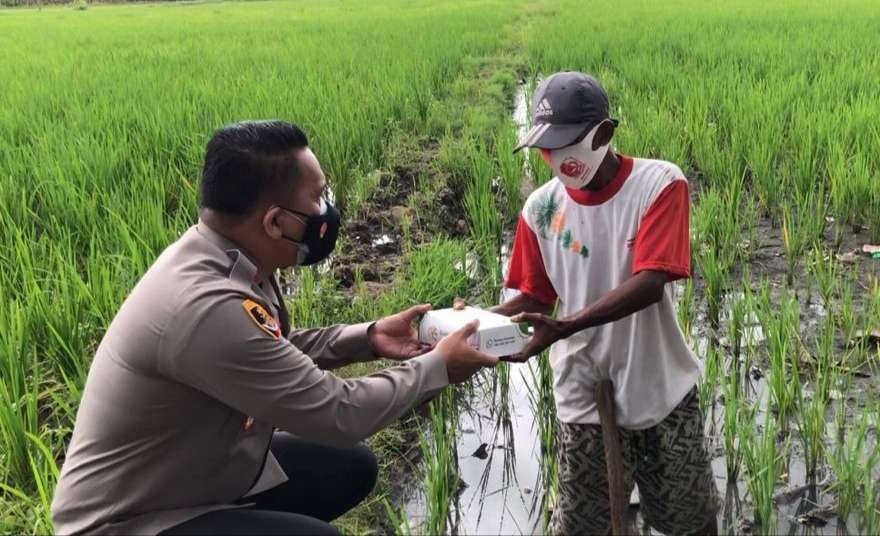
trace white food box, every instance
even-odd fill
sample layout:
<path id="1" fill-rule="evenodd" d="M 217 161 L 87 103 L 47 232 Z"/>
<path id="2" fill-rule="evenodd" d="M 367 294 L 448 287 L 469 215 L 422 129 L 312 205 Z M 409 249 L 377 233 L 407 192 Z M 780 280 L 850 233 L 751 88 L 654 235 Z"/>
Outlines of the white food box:
<path id="1" fill-rule="evenodd" d="M 486 310 L 470 307 L 459 310 L 450 308 L 430 311 L 423 316 L 419 328 L 419 338 L 422 343 L 435 344 L 447 335 L 456 331 L 472 320 L 476 319 L 480 322 L 476 332 L 468 341 L 472 346 L 480 351 L 490 355 L 500 357 L 518 354 L 531 336 L 527 323 L 518 324 L 510 321 L 509 317 L 490 312 Z"/>

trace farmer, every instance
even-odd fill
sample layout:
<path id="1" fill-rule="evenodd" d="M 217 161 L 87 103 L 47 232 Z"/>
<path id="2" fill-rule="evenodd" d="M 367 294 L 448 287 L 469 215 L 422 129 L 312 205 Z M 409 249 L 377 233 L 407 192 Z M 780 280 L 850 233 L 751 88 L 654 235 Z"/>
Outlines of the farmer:
<path id="1" fill-rule="evenodd" d="M 217 130 L 207 146 L 201 184 L 201 220 L 162 253 L 133 290 L 116 315 L 94 357 L 52 505 L 53 524 L 58 533 L 173 534 L 335 534 L 328 522 L 353 507 L 373 489 L 378 467 L 372 452 L 358 443 L 452 383 L 461 382 L 496 359 L 473 350 L 465 340 L 476 328 L 470 324 L 429 349 L 417 341 L 411 322 L 429 308 L 425 304 L 370 323 L 292 330 L 274 271 L 280 268 L 317 263 L 334 249 L 340 222 L 338 211 L 324 198 L 325 176 L 302 131 L 291 123 L 273 121 L 240 123 Z M 396 360 L 401 364 L 363 378 L 346 380 L 326 371 L 378 356 Z"/>
<path id="2" fill-rule="evenodd" d="M 506 286 L 521 293 L 493 310 L 531 324 L 535 334 L 515 361 L 524 361 L 550 347 L 559 427 L 559 489 L 550 527 L 554 534 L 603 534 L 609 532 L 609 497 L 604 452 L 594 391 L 598 381 L 611 379 L 623 459 L 625 497 L 638 485 L 643 515 L 654 528 L 666 534 L 716 534 L 717 491 L 706 450 L 695 385 L 702 371 L 677 325 L 672 281 L 689 277 L 688 183 L 679 167 L 664 161 L 629 157 L 609 149 L 617 122 L 610 118 L 607 93 L 594 78 L 578 72 L 561 72 L 545 78 L 535 91 L 532 111 L 533 127 L 515 148 L 537 147 L 556 176 L 529 196 L 519 218 Z"/>

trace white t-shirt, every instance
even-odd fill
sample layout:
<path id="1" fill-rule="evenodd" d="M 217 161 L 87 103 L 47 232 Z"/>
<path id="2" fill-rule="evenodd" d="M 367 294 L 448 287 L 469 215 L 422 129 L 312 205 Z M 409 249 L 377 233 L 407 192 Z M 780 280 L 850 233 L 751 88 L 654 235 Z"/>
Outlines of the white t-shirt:
<path id="1" fill-rule="evenodd" d="M 506 285 L 546 304 L 558 303 L 557 316 L 561 318 L 580 311 L 642 270 L 664 271 L 670 276 L 661 301 L 620 320 L 580 332 L 551 346 L 550 357 L 553 369 L 558 419 L 567 423 L 599 423 L 593 392 L 598 380 L 610 378 L 615 386 L 615 408 L 618 425 L 630 429 L 643 429 L 656 425 L 669 414 L 697 382 L 702 368 L 686 343 L 675 316 L 673 280 L 690 276 L 688 212 L 689 208 L 688 184 L 681 170 L 673 164 L 657 160 L 635 159 L 620 155 L 621 166 L 613 180 L 600 191 L 569 190 L 555 177 L 530 195 L 522 211 L 516 233 Z"/>

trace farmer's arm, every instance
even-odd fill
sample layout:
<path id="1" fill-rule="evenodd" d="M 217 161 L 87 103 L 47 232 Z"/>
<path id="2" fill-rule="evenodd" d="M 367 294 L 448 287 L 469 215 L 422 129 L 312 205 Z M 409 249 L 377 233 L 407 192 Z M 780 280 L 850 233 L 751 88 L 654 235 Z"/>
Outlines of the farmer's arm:
<path id="1" fill-rule="evenodd" d="M 512 361 L 524 361 L 531 356 L 537 355 L 558 340 L 564 339 L 582 330 L 612 322 L 628 316 L 660 301 L 665 285 L 669 279 L 668 273 L 646 270 L 633 275 L 622 284 L 583 309 L 562 319 L 555 319 L 545 314 L 529 312 L 514 316 L 512 320 L 516 322 L 526 321 L 534 327 L 534 334 L 518 356 L 511 358 Z"/>
<path id="2" fill-rule="evenodd" d="M 565 334 L 563 338 L 582 330 L 612 322 L 626 317 L 660 301 L 662 297 L 665 285 L 668 281 L 668 273 L 651 270 L 644 270 L 634 275 L 619 286 L 580 311 L 560 320 L 565 326 Z"/>
<path id="3" fill-rule="evenodd" d="M 536 355 L 558 340 L 566 338 L 585 329 L 598 326 L 624 318 L 660 301 L 667 282 L 690 276 L 689 221 L 689 198 L 687 181 L 682 177 L 669 183 L 653 202 L 641 219 L 634 245 L 632 268 L 633 275 L 616 288 L 581 310 L 561 319 L 554 319 L 538 313 L 525 313 L 513 317 L 514 321 L 527 321 L 534 327 L 534 335 L 521 353 L 513 360 L 523 361 L 532 355 Z"/>

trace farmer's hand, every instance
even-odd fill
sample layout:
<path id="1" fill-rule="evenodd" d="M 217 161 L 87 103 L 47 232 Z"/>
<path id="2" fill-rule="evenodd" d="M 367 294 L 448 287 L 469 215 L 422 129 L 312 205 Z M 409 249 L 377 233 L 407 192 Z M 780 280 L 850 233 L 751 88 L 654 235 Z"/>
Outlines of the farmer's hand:
<path id="1" fill-rule="evenodd" d="M 436 348 L 441 354 L 446 364 L 448 379 L 450 384 L 460 383 L 466 380 L 484 367 L 492 367 L 497 364 L 498 358 L 478 351 L 470 345 L 467 341 L 476 331 L 479 324 L 479 320 L 473 320 L 458 330 L 448 335 L 438 342 Z"/>
<path id="2" fill-rule="evenodd" d="M 555 319 L 547 315 L 539 313 L 522 313 L 511 317 L 511 322 L 521 322 L 525 321 L 531 325 L 533 329 L 533 335 L 525 345 L 520 354 L 503 358 L 504 361 L 517 362 L 525 362 L 531 357 L 539 354 L 555 342 L 568 336 L 568 325 L 563 321 Z"/>
<path id="3" fill-rule="evenodd" d="M 376 355 L 390 359 L 401 361 L 423 354 L 433 347 L 419 341 L 417 330 L 413 326 L 414 321 L 431 309 L 431 304 L 422 304 L 390 316 L 382 318 L 369 327 L 368 334 L 369 341 Z"/>

